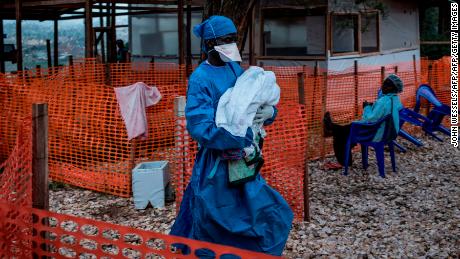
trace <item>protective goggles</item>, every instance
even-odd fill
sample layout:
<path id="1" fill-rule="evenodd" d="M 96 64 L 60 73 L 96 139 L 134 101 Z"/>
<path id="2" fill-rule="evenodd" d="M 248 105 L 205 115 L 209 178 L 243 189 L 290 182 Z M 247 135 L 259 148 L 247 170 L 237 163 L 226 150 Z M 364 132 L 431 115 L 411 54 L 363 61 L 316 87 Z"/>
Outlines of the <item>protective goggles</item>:
<path id="1" fill-rule="evenodd" d="M 230 34 L 217 38 L 214 40 L 217 46 L 218 45 L 223 45 L 225 44 L 236 43 L 238 40 L 237 34 Z"/>

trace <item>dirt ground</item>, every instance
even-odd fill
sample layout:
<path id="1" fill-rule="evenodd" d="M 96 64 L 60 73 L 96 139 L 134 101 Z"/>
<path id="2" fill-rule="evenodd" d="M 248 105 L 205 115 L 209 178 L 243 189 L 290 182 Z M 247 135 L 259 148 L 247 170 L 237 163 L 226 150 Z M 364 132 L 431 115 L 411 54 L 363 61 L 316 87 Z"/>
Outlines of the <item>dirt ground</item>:
<path id="1" fill-rule="evenodd" d="M 310 192 L 311 196 L 311 221 L 294 223 L 283 255 L 289 258 L 308 258 L 312 257 L 329 258 L 373 258 L 392 257 L 403 258 L 412 257 L 445 258 L 457 258 L 460 254 L 460 154 L 459 149 L 452 146 L 448 138 L 444 138 L 444 142 L 438 142 L 425 135 L 418 135 L 425 145 L 418 148 L 407 142 L 401 141 L 408 149 L 407 153 L 397 152 L 397 173 L 392 172 L 388 153 L 385 162 L 387 175 L 385 179 L 378 176 L 374 153 L 370 151 L 370 168 L 366 171 L 362 170 L 360 153 L 354 154 L 354 165 L 347 176 L 341 175 L 341 171 L 323 170 L 323 161 L 314 161 L 309 164 L 311 180 Z M 132 200 L 66 186 L 51 191 L 50 209 L 54 211 L 168 234 L 175 217 L 175 204 L 169 204 L 163 209 L 135 210 Z M 326 161 L 334 159 L 328 157 Z"/>

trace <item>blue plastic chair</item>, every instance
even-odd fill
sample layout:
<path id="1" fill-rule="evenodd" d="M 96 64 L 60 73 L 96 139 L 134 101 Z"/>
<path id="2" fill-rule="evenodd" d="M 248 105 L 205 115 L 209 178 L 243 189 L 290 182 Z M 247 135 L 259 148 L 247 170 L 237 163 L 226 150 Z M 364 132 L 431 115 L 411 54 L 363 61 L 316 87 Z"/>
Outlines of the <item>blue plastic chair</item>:
<path id="1" fill-rule="evenodd" d="M 433 108 L 428 114 L 425 118 L 421 126 L 425 133 L 442 142 L 442 139 L 434 134 L 437 130 L 438 131 L 448 136 L 452 136 L 450 130 L 443 126 L 442 122 L 445 116 L 451 116 L 451 108 L 447 105 L 440 102 L 436 95 L 430 86 L 425 84 L 421 84 L 418 89 L 416 96 L 416 104 L 414 108 L 414 113 L 419 113 L 421 105 L 421 97 L 425 98 L 427 101 L 433 105 Z"/>
<path id="2" fill-rule="evenodd" d="M 403 129 L 403 125 L 407 122 L 417 126 L 422 126 L 425 121 L 427 120 L 427 118 L 407 108 L 404 108 L 399 111 L 400 123 L 400 130 L 398 134 L 400 136 L 404 138 L 419 147 L 424 145 L 423 144 L 423 143 L 418 139 L 411 135 L 406 131 Z M 397 146 L 402 152 L 406 152 L 407 150 L 398 143 L 395 141 L 393 141 L 396 147 Z"/>
<path id="3" fill-rule="evenodd" d="M 381 125 L 385 122 L 388 123 L 388 121 L 393 119 L 391 115 L 388 115 L 374 123 L 358 122 L 352 122 L 351 125 L 350 134 L 346 144 L 345 153 L 345 161 L 344 175 L 348 175 L 348 162 L 350 158 L 349 156 L 352 145 L 359 143 L 361 145 L 362 161 L 363 168 L 366 170 L 369 166 L 368 161 L 368 147 L 373 147 L 376 153 L 377 160 L 379 173 L 381 177 L 385 178 L 384 153 L 384 149 L 385 145 L 388 145 L 390 153 L 393 172 L 396 172 L 396 166 L 394 150 L 394 146 L 393 139 L 383 139 L 379 142 L 374 142 L 373 139 Z M 387 128 L 382 136 L 388 136 Z"/>

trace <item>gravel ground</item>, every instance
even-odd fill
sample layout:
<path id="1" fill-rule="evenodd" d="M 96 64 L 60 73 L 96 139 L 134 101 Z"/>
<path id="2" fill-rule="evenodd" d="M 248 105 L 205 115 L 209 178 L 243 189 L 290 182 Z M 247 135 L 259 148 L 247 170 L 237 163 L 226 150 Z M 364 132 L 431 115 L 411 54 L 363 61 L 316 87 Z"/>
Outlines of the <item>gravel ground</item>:
<path id="1" fill-rule="evenodd" d="M 398 173 L 392 173 L 388 154 L 386 154 L 386 166 L 387 176 L 384 180 L 378 176 L 374 153 L 370 152 L 370 168 L 366 171 L 362 171 L 360 154 L 354 154 L 355 166 L 351 168 L 347 177 L 340 175 L 340 171 L 324 171 L 321 161 L 310 162 L 311 184 L 310 188 L 311 200 L 311 222 L 294 223 L 284 254 L 288 258 L 330 257 L 375 258 L 387 257 L 460 258 L 460 151 L 449 144 L 449 139 L 445 138 L 445 143 L 437 142 L 426 136 L 419 136 L 426 145 L 419 149 L 405 141 L 401 143 L 409 149 L 405 154 L 396 154 Z M 66 187 L 51 191 L 50 207 L 52 211 L 84 217 L 157 232 L 168 233 L 175 216 L 175 204 L 170 204 L 164 209 L 135 210 L 131 200 L 70 187 Z"/>

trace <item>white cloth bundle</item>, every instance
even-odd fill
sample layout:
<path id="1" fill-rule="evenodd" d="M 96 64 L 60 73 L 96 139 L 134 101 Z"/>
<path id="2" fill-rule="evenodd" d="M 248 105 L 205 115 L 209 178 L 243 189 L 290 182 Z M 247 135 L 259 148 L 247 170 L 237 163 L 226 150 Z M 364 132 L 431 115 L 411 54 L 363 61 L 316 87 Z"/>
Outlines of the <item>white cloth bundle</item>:
<path id="1" fill-rule="evenodd" d="M 235 136 L 244 137 L 248 127 L 256 128 L 260 129 L 262 125 L 253 125 L 253 120 L 258 108 L 263 105 L 269 105 L 274 106 L 279 102 L 280 94 L 280 89 L 276 82 L 276 78 L 274 73 L 270 71 L 264 71 L 261 67 L 251 66 L 238 78 L 234 87 L 228 89 L 221 97 L 219 101 L 216 113 L 216 125 L 225 129 Z"/>

